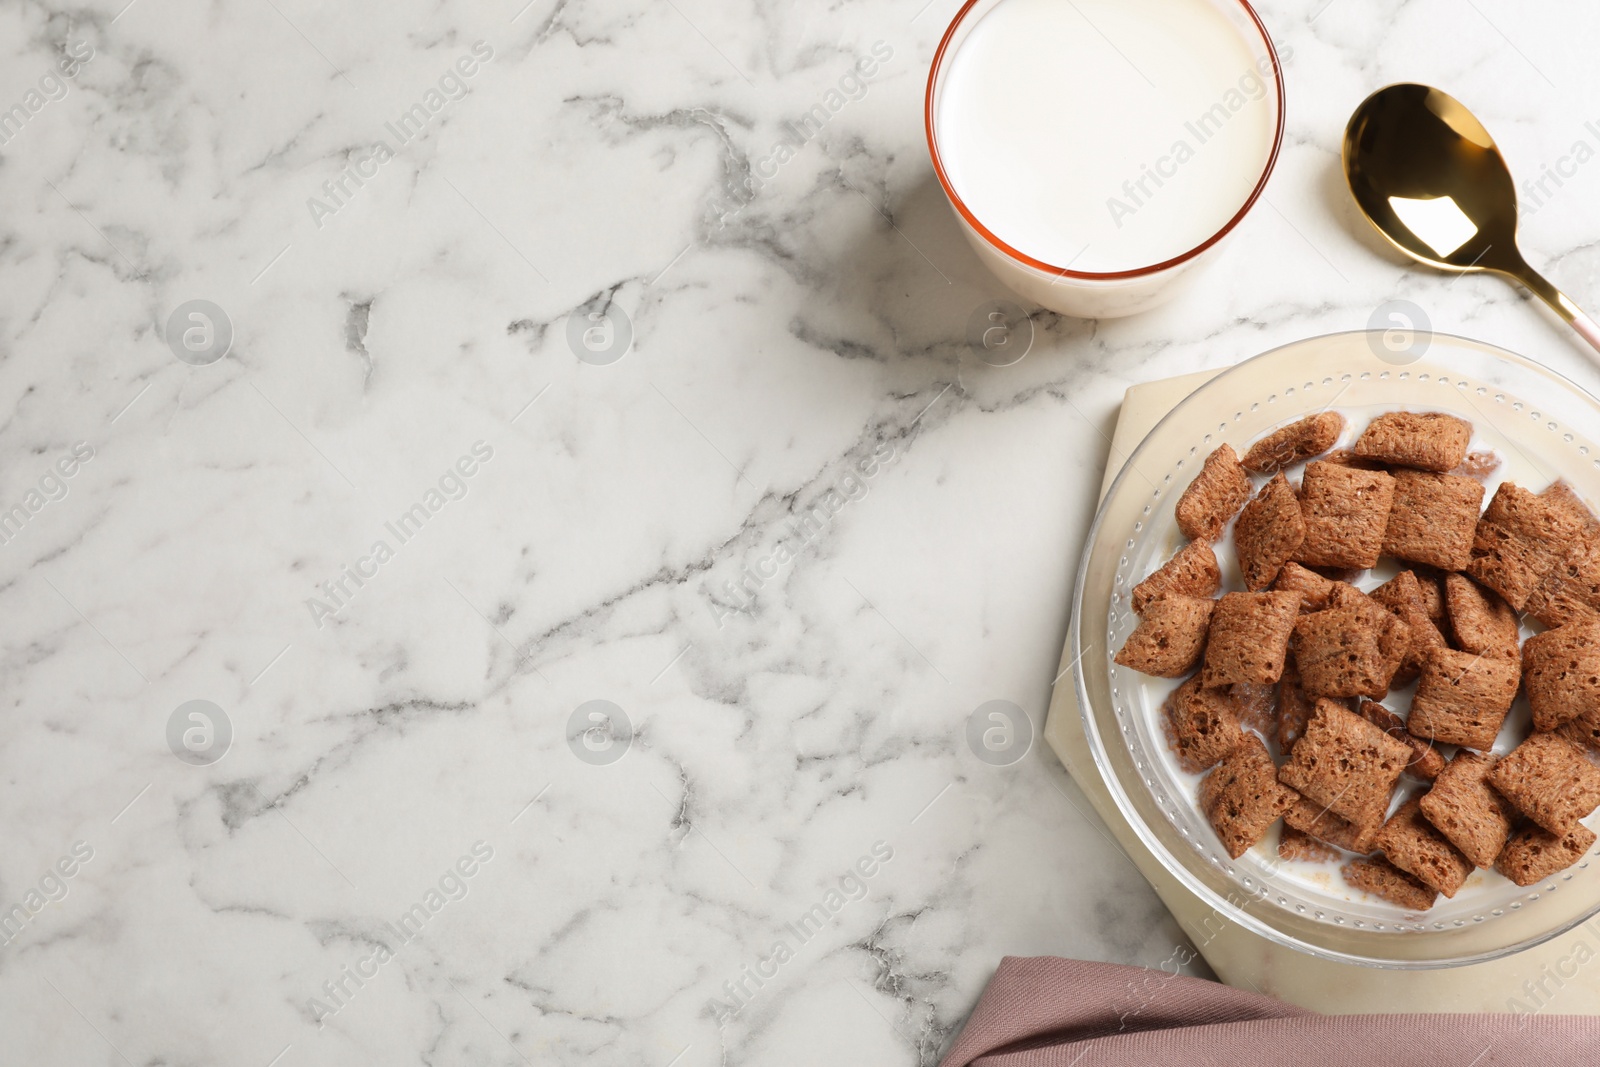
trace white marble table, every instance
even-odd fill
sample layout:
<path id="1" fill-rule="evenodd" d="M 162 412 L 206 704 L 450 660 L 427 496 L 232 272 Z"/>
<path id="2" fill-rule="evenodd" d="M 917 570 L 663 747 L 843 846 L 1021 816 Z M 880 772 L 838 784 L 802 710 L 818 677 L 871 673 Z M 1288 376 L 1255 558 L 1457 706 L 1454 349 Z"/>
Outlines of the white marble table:
<path id="1" fill-rule="evenodd" d="M 1385 252 L 1354 218 L 1336 169 L 1342 122 L 1366 91 L 1401 78 L 1444 85 L 1480 111 L 1523 176 L 1564 171 L 1524 230 L 1528 257 L 1582 302 L 1600 302 L 1600 78 L 1590 61 L 1600 16 L 1494 0 L 1265 4 L 1263 16 L 1289 55 L 1289 139 L 1264 205 L 1245 223 L 1223 267 L 1160 313 L 1101 325 L 1040 315 L 1026 359 L 994 368 L 966 343 L 968 317 L 1001 292 L 964 246 L 929 171 L 920 115 L 926 62 L 957 0 L 802 6 L 747 0 L 320 5 L 304 0 L 232 0 L 220 5 L 116 0 L 83 8 L 9 4 L 0 19 L 0 122 L 0 361 L 1 421 L 0 736 L 0 1059 L 9 1064 L 933 1064 L 1003 954 L 1052 954 L 1159 965 L 1185 941 L 1042 743 L 1010 766 L 981 762 L 967 743 L 968 716 L 989 700 L 1011 701 L 1040 725 L 1062 643 L 1070 585 L 1122 391 L 1130 383 L 1228 363 L 1307 334 L 1362 327 L 1386 299 L 1415 300 L 1434 324 L 1537 356 L 1595 386 L 1600 378 L 1555 319 L 1494 279 L 1422 276 Z M 613 736 L 581 730 L 594 700 L 616 706 Z M 187 314 L 200 299 L 232 343 Z"/>

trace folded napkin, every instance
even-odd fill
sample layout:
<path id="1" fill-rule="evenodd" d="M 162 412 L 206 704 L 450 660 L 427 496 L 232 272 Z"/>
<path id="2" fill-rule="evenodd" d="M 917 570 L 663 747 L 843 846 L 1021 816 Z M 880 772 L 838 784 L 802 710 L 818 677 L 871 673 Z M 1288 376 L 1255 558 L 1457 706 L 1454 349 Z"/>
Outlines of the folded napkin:
<path id="1" fill-rule="evenodd" d="M 1211 981 L 1135 967 L 1044 957 L 1006 957 L 940 1067 L 1096 1067 L 1100 1065 L 1171 1065 L 1175 1067 L 1320 1064 L 1325 1066 L 1438 1064 L 1459 1067 L 1584 1065 L 1590 1067 L 1600 1058 L 1600 1018 L 1586 1016 L 1486 1014 L 1433 1015 L 1417 1014 L 1326 1016 Z"/>

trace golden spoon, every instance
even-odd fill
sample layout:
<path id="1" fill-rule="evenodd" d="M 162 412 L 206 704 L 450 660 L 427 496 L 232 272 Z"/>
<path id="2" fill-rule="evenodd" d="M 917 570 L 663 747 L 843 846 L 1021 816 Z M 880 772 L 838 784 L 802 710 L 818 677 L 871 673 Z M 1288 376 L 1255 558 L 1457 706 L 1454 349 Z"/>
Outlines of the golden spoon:
<path id="1" fill-rule="evenodd" d="M 1491 271 L 1513 277 L 1542 299 L 1594 347 L 1600 351 L 1600 326 L 1526 262 L 1516 244 L 1517 202 L 1513 178 L 1492 137 L 1463 104 L 1440 90 L 1418 84 L 1395 84 L 1374 92 L 1357 108 L 1347 126 L 1342 159 L 1349 187 L 1361 211 L 1382 235 L 1404 253 L 1431 266 L 1454 272 Z"/>

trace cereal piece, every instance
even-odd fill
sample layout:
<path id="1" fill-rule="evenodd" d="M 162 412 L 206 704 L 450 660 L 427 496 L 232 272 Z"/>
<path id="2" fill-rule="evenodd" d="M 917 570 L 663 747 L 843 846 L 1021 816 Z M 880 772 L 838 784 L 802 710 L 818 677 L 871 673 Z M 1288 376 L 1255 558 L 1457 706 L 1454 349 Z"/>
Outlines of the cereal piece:
<path id="1" fill-rule="evenodd" d="M 1302 735 L 1314 707 L 1314 701 L 1306 695 L 1301 685 L 1297 668 L 1290 661 L 1286 665 L 1278 686 L 1278 697 L 1276 711 L 1276 739 L 1281 750 L 1287 754 Z"/>
<path id="2" fill-rule="evenodd" d="M 1556 481 L 1538 495 L 1554 509 L 1575 519 L 1580 525 L 1583 538 L 1588 539 L 1600 538 L 1600 520 L 1568 482 Z"/>
<path id="3" fill-rule="evenodd" d="M 1403 621 L 1363 594 L 1357 601 L 1300 617 L 1295 625 L 1295 658 L 1305 691 L 1312 696 L 1331 697 L 1363 696 L 1382 699 L 1411 644 L 1411 631 Z"/>
<path id="4" fill-rule="evenodd" d="M 1459 648 L 1463 651 L 1502 658 L 1516 658 L 1519 653 L 1520 632 L 1517 614 L 1499 595 L 1479 585 L 1463 575 L 1452 574 L 1445 577 L 1445 595 L 1452 633 Z"/>
<path id="5" fill-rule="evenodd" d="M 1225 691 L 1203 689 L 1197 676 L 1188 680 L 1171 694 L 1165 704 L 1167 736 L 1181 768 L 1190 773 L 1197 773 L 1213 766 L 1244 740 L 1246 734 L 1238 720 L 1236 710 Z"/>
<path id="6" fill-rule="evenodd" d="M 1317 461 L 1306 467 L 1300 499 L 1306 526 L 1306 535 L 1295 560 L 1311 566 L 1346 568 L 1370 568 L 1378 562 L 1394 494 L 1395 479 L 1387 473 L 1362 471 Z"/>
<path id="7" fill-rule="evenodd" d="M 1202 670 L 1203 685 L 1210 687 L 1246 682 L 1273 683 L 1280 678 L 1299 606 L 1299 594 L 1284 592 L 1228 593 L 1220 599 L 1214 612 Z"/>
<path id="8" fill-rule="evenodd" d="M 1295 591 L 1301 594 L 1301 612 L 1323 611 L 1336 583 L 1293 561 L 1284 564 L 1272 586 L 1273 591 Z"/>
<path id="9" fill-rule="evenodd" d="M 1381 825 L 1381 820 L 1363 827 L 1351 823 L 1316 803 L 1303 797 L 1284 814 L 1286 826 L 1333 846 L 1353 852 L 1364 853 L 1371 850 L 1373 836 Z"/>
<path id="10" fill-rule="evenodd" d="M 1360 714 L 1391 737 L 1407 745 L 1412 751 L 1412 756 L 1406 768 L 1409 772 L 1428 780 L 1434 780 L 1446 766 L 1446 761 L 1433 742 L 1414 737 L 1408 733 L 1404 720 L 1384 705 L 1370 701 L 1361 701 Z"/>
<path id="11" fill-rule="evenodd" d="M 1339 449 L 1326 454 L 1321 461 L 1345 468 L 1368 471 L 1386 471 L 1386 466 L 1380 461 L 1357 456 L 1349 449 Z"/>
<path id="12" fill-rule="evenodd" d="M 1464 855 L 1478 867 L 1491 867 L 1510 835 L 1516 812 L 1509 803 L 1488 785 L 1487 778 L 1496 763 L 1496 757 L 1462 750 L 1444 768 L 1429 791 L 1419 799 L 1423 815 Z"/>
<path id="13" fill-rule="evenodd" d="M 1558 837 L 1531 823 L 1525 825 L 1512 835 L 1495 863 L 1496 869 L 1518 886 L 1528 887 L 1563 870 L 1580 861 L 1597 840 L 1594 832 L 1579 824 L 1563 837 Z"/>
<path id="14" fill-rule="evenodd" d="M 1432 907 L 1437 897 L 1437 892 L 1380 857 L 1372 857 L 1353 860 L 1343 866 L 1340 871 L 1348 884 L 1411 911 L 1425 911 Z"/>
<path id="15" fill-rule="evenodd" d="M 1550 731 L 1579 716 L 1600 716 L 1600 619 L 1568 625 L 1545 631 L 1529 639 L 1523 647 L 1523 680 L 1536 730 Z"/>
<path id="16" fill-rule="evenodd" d="M 1189 539 L 1209 542 L 1217 540 L 1225 526 L 1251 496 L 1251 484 L 1231 445 L 1223 444 L 1207 457 L 1199 473 L 1176 502 L 1175 513 L 1179 528 Z"/>
<path id="17" fill-rule="evenodd" d="M 1482 480 L 1499 468 L 1502 461 L 1498 454 L 1491 451 L 1475 451 L 1467 453 L 1460 465 L 1453 469 L 1450 473 Z"/>
<path id="18" fill-rule="evenodd" d="M 1134 587 L 1132 594 L 1132 607 L 1136 613 L 1141 613 L 1149 600 L 1159 593 L 1174 593 L 1188 596 L 1209 598 L 1215 596 L 1221 587 L 1221 571 L 1212 546 L 1205 541 L 1191 541 L 1159 568 Z"/>
<path id="19" fill-rule="evenodd" d="M 1242 509 L 1235 527 L 1235 547 L 1246 588 L 1255 592 L 1273 584 L 1283 566 L 1300 547 L 1305 537 L 1306 529 L 1298 498 L 1281 471 Z"/>
<path id="20" fill-rule="evenodd" d="M 1340 852 L 1305 832 L 1286 825 L 1281 833 L 1278 849 L 1279 858 L 1285 860 L 1302 860 L 1312 862 L 1324 861 L 1338 858 Z"/>
<path id="21" fill-rule="evenodd" d="M 1404 660 L 1391 683 L 1391 687 L 1411 681 L 1420 673 L 1421 663 L 1430 649 L 1447 646 L 1444 638 L 1428 613 L 1421 585 L 1414 572 L 1407 570 L 1372 591 L 1371 598 L 1406 624 L 1411 634 Z"/>
<path id="22" fill-rule="evenodd" d="M 1396 782 L 1412 756 L 1412 749 L 1388 736 L 1381 729 L 1331 700 L 1319 700 L 1305 731 L 1279 772 L 1279 780 L 1358 827 L 1374 827 L 1384 819 Z"/>
<path id="23" fill-rule="evenodd" d="M 1393 864 L 1448 898 L 1454 896 L 1473 869 L 1473 863 L 1459 852 L 1423 815 L 1418 798 L 1412 798 L 1404 803 L 1386 822 L 1374 837 L 1373 842 Z"/>
<path id="24" fill-rule="evenodd" d="M 1536 496 L 1508 481 L 1501 484 L 1477 525 L 1472 554 L 1473 558 L 1465 573 L 1501 595 L 1514 609 L 1520 611 L 1546 576 L 1559 564 L 1582 535 L 1583 524 L 1580 519 L 1549 499 Z"/>
<path id="25" fill-rule="evenodd" d="M 1549 627 L 1558 627 L 1572 622 L 1600 618 L 1600 537 L 1573 544 L 1559 562 L 1548 571 L 1523 604 L 1525 612 Z"/>
<path id="26" fill-rule="evenodd" d="M 1471 478 L 1402 469 L 1394 473 L 1395 485 L 1393 502 L 1382 543 L 1382 553 L 1402 560 L 1429 565 L 1448 571 L 1461 571 L 1471 563 L 1474 538 L 1484 493 L 1483 484 Z"/>
<path id="27" fill-rule="evenodd" d="M 1404 570 L 1388 581 L 1378 586 L 1365 595 L 1410 625 L 1417 625 L 1425 629 L 1433 625 L 1424 595 L 1422 582 L 1413 570 Z M 1443 638 L 1434 627 L 1434 633 L 1439 637 L 1437 643 L 1443 643 Z"/>
<path id="28" fill-rule="evenodd" d="M 1580 750 L 1569 741 L 1550 733 L 1534 733 L 1509 754 L 1499 759 L 1488 775 L 1488 782 L 1524 815 L 1552 834 L 1563 836 L 1600 804 L 1600 770 L 1584 758 Z"/>
<path id="29" fill-rule="evenodd" d="M 1244 742 L 1227 755 L 1200 783 L 1199 804 L 1231 857 L 1238 858 L 1251 848 L 1299 797 L 1278 782 L 1275 765 L 1262 740 L 1254 734 L 1247 734 Z"/>
<path id="30" fill-rule="evenodd" d="M 1553 732 L 1569 741 L 1584 751 L 1592 759 L 1600 760 L 1600 715 L 1591 714 L 1578 716 L 1560 726 Z"/>
<path id="31" fill-rule="evenodd" d="M 1344 417 L 1337 412 L 1325 411 L 1307 417 L 1271 433 L 1256 442 L 1247 452 L 1241 462 L 1246 469 L 1258 473 L 1273 473 L 1328 451 L 1335 444 L 1345 425 Z"/>
<path id="32" fill-rule="evenodd" d="M 1350 584 L 1358 580 L 1367 573 L 1367 569 L 1363 568 L 1310 566 L 1314 572 L 1332 581 L 1337 585 L 1342 584 Z"/>
<path id="33" fill-rule="evenodd" d="M 1429 617 L 1443 634 L 1448 626 L 1448 619 L 1445 595 L 1440 577 L 1432 573 L 1414 569 L 1420 594 Z"/>
<path id="34" fill-rule="evenodd" d="M 1421 676 L 1408 719 L 1408 730 L 1417 737 L 1486 751 L 1491 749 L 1520 686 L 1520 662 L 1442 648 L 1433 650 L 1424 661 Z"/>
<path id="35" fill-rule="evenodd" d="M 1114 658 L 1116 663 L 1148 675 L 1174 678 L 1186 676 L 1199 665 L 1205 646 L 1207 629 L 1216 601 L 1179 595 L 1161 594 L 1149 601 L 1139 623 Z"/>
<path id="36" fill-rule="evenodd" d="M 1238 683 L 1227 687 L 1224 691 L 1241 724 L 1265 737 L 1274 736 L 1276 731 L 1277 684 Z"/>
<path id="37" fill-rule="evenodd" d="M 1370 598 L 1363 592 L 1347 581 L 1339 580 L 1333 582 L 1329 597 L 1328 608 L 1333 609 L 1339 609 L 1357 607 L 1371 603 Z"/>
<path id="38" fill-rule="evenodd" d="M 1445 413 L 1390 412 L 1379 416 L 1370 423 L 1351 449 L 1356 456 L 1400 466 L 1438 472 L 1448 472 L 1462 463 L 1466 455 L 1472 432 L 1472 424 Z"/>
<path id="39" fill-rule="evenodd" d="M 1520 612 L 1553 568 L 1542 556 L 1542 546 L 1517 538 L 1502 528 L 1480 520 L 1474 543 L 1474 558 L 1464 572 L 1498 593 Z"/>

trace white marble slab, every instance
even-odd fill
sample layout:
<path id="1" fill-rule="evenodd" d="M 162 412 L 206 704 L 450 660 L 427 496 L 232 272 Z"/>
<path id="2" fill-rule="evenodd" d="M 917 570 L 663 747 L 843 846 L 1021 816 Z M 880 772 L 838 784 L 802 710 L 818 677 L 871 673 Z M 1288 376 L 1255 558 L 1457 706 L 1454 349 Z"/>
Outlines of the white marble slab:
<path id="1" fill-rule="evenodd" d="M 1009 767 L 981 762 L 966 743 L 966 720 L 985 701 L 1010 700 L 1041 726 L 1064 633 L 1070 579 L 1127 384 L 1226 363 L 1307 334 L 1361 327 L 1392 296 L 1420 302 L 1437 329 L 1473 334 L 1597 382 L 1583 353 L 1550 316 L 1491 278 L 1450 281 L 1409 271 L 1359 227 L 1337 181 L 1337 144 L 1346 114 L 1370 88 L 1406 77 L 1442 83 L 1478 109 L 1526 176 L 1599 139 L 1600 81 L 1588 59 L 1600 15 L 1491 0 L 1263 5 L 1263 17 L 1290 52 L 1290 139 L 1268 194 L 1217 271 L 1160 313 L 1105 325 L 1041 317 L 1025 360 L 991 368 L 965 342 L 968 317 L 1000 291 L 971 258 L 931 177 L 920 126 L 925 67 L 956 0 L 796 6 L 749 0 L 321 5 L 295 0 L 118 1 L 0 8 L 0 108 L 28 112 L 0 145 L 0 506 L 28 516 L 0 548 L 0 903 L 23 905 L 0 955 L 5 1059 L 19 1063 L 398 1064 L 932 1063 L 1003 954 L 1057 954 L 1158 965 L 1186 942 L 1042 743 Z M 1600 305 L 1600 167 L 1584 163 L 1528 222 L 1526 250 L 1581 302 Z M 201 367 L 179 361 L 162 338 L 174 310 L 202 298 L 223 308 L 234 334 L 227 356 Z M 620 706 L 634 731 L 623 759 L 599 766 L 568 747 L 568 718 L 593 699 Z M 168 720 L 192 699 L 220 707 L 233 736 L 222 760 L 195 767 L 169 748 Z M 632 326 L 622 359 L 576 358 L 567 328 L 614 307 Z M 774 147 L 819 102 L 830 116 L 790 155 Z M 873 55 L 878 68 L 861 89 L 845 78 Z M 73 49 L 72 79 L 45 81 Z M 791 928 L 820 903 L 814 934 Z M 785 532 L 820 503 L 811 530 Z"/>

